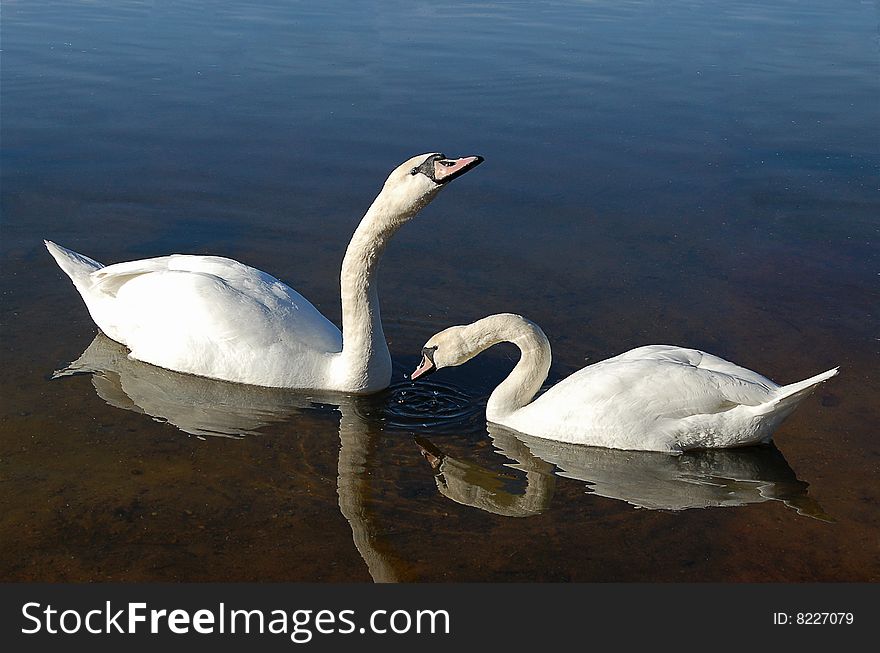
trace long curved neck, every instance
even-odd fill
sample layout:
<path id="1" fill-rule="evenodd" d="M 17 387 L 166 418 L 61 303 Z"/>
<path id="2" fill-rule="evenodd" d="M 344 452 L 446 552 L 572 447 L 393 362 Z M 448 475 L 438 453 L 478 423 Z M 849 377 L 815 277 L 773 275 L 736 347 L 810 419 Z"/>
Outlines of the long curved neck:
<path id="1" fill-rule="evenodd" d="M 352 237 L 343 260 L 340 279 L 341 289 L 343 349 L 340 356 L 341 372 L 345 379 L 345 389 L 371 391 L 387 387 L 391 376 L 391 360 L 382 326 L 376 278 L 380 259 L 390 239 L 403 223 L 412 218 L 429 199 L 415 206 L 403 208 L 396 205 L 384 188 L 364 216 Z"/>
<path id="2" fill-rule="evenodd" d="M 534 397 L 547 377 L 551 362 L 551 351 L 548 339 L 540 328 L 529 320 L 513 314 L 503 314 L 488 317 L 471 325 L 477 335 L 476 344 L 480 351 L 500 342 L 511 342 L 519 348 L 521 353 L 519 361 L 507 378 L 493 391 L 488 401 L 486 413 L 488 421 L 496 422 L 528 404 Z"/>

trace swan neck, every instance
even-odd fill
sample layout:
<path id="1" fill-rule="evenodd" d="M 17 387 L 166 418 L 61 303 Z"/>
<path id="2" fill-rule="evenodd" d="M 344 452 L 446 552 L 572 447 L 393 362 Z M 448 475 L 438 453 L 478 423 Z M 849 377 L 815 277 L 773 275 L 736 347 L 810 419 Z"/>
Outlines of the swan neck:
<path id="1" fill-rule="evenodd" d="M 541 329 L 529 320 L 515 315 L 504 315 L 485 318 L 492 321 L 485 325 L 487 346 L 500 342 L 511 342 L 520 349 L 520 359 L 506 379 L 492 392 L 487 405 L 487 419 L 491 422 L 499 422 L 530 403 L 547 377 L 552 359 L 549 341 Z"/>
<path id="2" fill-rule="evenodd" d="M 414 215 L 394 211 L 384 199 L 384 193 L 380 193 L 360 222 L 346 250 L 341 269 L 341 295 L 343 348 L 341 353 L 342 373 L 346 378 L 345 384 L 349 389 L 371 391 L 386 387 L 391 379 L 391 361 L 382 326 L 376 278 L 380 260 L 389 240 L 401 225 Z"/>

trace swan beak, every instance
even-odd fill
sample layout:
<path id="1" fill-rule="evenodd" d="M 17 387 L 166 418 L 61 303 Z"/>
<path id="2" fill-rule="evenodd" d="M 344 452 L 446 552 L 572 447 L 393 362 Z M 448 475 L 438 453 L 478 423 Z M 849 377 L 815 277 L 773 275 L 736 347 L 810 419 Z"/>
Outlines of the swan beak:
<path id="1" fill-rule="evenodd" d="M 423 355 L 421 362 L 411 375 L 410 379 L 414 381 L 420 377 L 428 374 L 436 370 L 433 361 L 430 360 L 428 356 Z"/>
<path id="2" fill-rule="evenodd" d="M 459 176 L 483 162 L 483 157 L 479 156 L 469 156 L 456 159 L 437 159 L 434 163 L 434 181 L 441 184 L 446 183 Z"/>

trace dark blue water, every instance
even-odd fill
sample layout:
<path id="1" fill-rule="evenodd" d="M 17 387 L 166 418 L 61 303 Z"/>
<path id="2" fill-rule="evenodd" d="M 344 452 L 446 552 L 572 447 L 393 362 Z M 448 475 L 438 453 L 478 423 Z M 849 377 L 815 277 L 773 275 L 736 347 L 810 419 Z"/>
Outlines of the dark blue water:
<path id="1" fill-rule="evenodd" d="M 11 580 L 866 580 L 880 579 L 878 469 L 878 229 L 880 225 L 880 54 L 876 2 L 564 2 L 483 4 L 410 2 L 5 2 L 2 11 L 2 170 L 0 446 L 0 577 Z M 41 247 L 46 237 L 106 263 L 176 252 L 236 257 L 288 281 L 338 324 L 338 266 L 353 228 L 391 169 L 417 152 L 485 155 L 486 163 L 451 186 L 393 241 L 380 271 L 383 318 L 396 368 L 395 387 L 374 398 L 305 397 L 202 383 L 134 364 L 99 340 L 92 347 L 94 373 L 50 378 L 90 348 L 96 329 L 71 285 Z M 702 348 L 788 383 L 840 364 L 841 374 L 804 403 L 776 434 L 776 447 L 735 455 L 669 459 L 555 451 L 485 428 L 484 399 L 516 358 L 502 347 L 413 389 L 403 378 L 433 332 L 501 310 L 522 313 L 545 328 L 555 351 L 551 380 L 637 345 L 661 341 Z M 658 482 L 632 484 L 633 469 Z"/>

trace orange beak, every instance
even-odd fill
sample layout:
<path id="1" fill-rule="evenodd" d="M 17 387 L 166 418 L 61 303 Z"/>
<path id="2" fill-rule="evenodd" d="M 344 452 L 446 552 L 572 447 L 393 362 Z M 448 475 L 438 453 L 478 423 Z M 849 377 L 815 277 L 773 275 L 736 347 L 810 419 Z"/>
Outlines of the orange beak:
<path id="1" fill-rule="evenodd" d="M 436 370 L 433 362 L 428 357 L 423 355 L 422 360 L 418 367 L 415 369 L 410 378 L 413 382 L 420 377 L 428 374 Z"/>
<path id="2" fill-rule="evenodd" d="M 438 183 L 445 183 L 463 174 L 483 161 L 483 157 L 479 156 L 469 156 L 456 159 L 439 159 L 434 162 L 434 180 Z"/>

